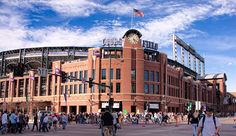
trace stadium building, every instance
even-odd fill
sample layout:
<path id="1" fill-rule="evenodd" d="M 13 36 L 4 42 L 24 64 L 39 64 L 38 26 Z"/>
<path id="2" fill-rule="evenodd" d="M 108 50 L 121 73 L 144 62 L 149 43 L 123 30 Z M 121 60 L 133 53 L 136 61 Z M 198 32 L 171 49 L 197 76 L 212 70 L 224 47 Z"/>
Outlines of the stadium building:
<path id="1" fill-rule="evenodd" d="M 147 110 L 151 112 L 161 111 L 174 112 L 185 112 L 191 109 L 200 109 L 208 105 L 214 106 L 217 111 L 221 111 L 224 109 L 223 104 L 224 97 L 226 96 L 226 74 L 222 73 L 213 75 L 204 74 L 204 60 L 196 51 L 179 39 L 173 42 L 181 45 L 183 63 L 179 63 L 176 59 L 176 54 L 174 53 L 174 60 L 168 59 L 166 54 L 158 51 L 158 44 L 149 41 L 141 40 L 142 33 L 134 29 L 126 31 L 122 39 L 103 39 L 103 45 L 99 48 L 77 47 L 53 47 L 33 48 L 5 51 L 0 53 L 0 66 L 1 70 L 0 85 L 0 100 L 1 108 L 10 110 L 15 109 L 20 109 L 24 111 L 28 111 L 30 114 L 39 110 L 50 110 L 56 112 L 76 113 L 83 112 L 98 112 L 103 111 L 108 104 L 109 96 L 109 88 L 100 86 L 94 84 L 91 89 L 86 81 L 93 77 L 93 82 L 108 86 L 110 86 L 112 94 L 111 97 L 114 98 L 113 110 L 129 112 L 143 112 Z M 11 70 L 18 62 L 25 63 L 25 73 L 23 77 L 13 77 Z M 183 54 L 185 49 L 190 56 L 192 53 L 194 66 L 193 70 L 189 67 L 185 66 Z M 67 73 L 68 78 L 66 82 L 62 83 L 62 77 L 55 75 L 58 69 Z M 36 69 L 39 67 L 50 69 L 46 77 L 40 76 Z M 196 58 L 199 59 L 198 73 L 196 69 Z M 175 45 L 172 52 L 176 51 Z M 201 70 L 200 66 L 203 66 L 203 70 Z"/>

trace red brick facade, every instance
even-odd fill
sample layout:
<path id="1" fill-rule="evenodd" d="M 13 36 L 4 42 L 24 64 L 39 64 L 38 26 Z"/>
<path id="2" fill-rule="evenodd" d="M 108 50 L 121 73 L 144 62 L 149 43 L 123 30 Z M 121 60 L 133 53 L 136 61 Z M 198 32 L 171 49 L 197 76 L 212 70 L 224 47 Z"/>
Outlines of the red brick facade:
<path id="1" fill-rule="evenodd" d="M 58 68 L 65 72 L 78 78 L 85 78 L 87 81 L 89 77 L 93 77 L 94 82 L 109 85 L 109 78 L 111 75 L 112 93 L 112 97 L 116 106 L 114 106 L 116 110 L 126 110 L 129 112 L 143 112 L 146 108 L 147 103 L 149 103 L 149 111 L 163 111 L 182 112 L 186 111 L 186 106 L 188 102 L 192 102 L 194 106 L 196 100 L 201 101 L 202 105 L 211 105 L 217 101 L 215 88 L 216 84 L 219 85 L 220 95 L 220 99 L 218 107 L 221 111 L 224 96 L 226 92 L 225 79 L 209 80 L 197 80 L 197 81 L 190 76 L 184 76 L 184 69 L 177 67 L 170 66 L 168 63 L 166 54 L 159 52 L 151 52 L 151 57 L 143 48 L 140 40 L 135 44 L 131 44 L 128 40 L 126 35 L 123 40 L 123 47 L 118 49 L 106 48 L 90 48 L 87 59 L 80 60 L 76 60 L 69 62 L 65 62 L 57 61 L 52 64 L 52 73 L 55 73 L 55 68 Z M 97 112 L 103 110 L 105 104 L 108 100 L 108 88 L 105 89 L 96 85 L 92 88 L 89 88 L 88 84 L 68 79 L 67 83 L 61 83 L 61 78 L 54 75 L 48 75 L 46 79 L 41 77 L 34 71 L 29 71 L 30 75 L 35 76 L 35 80 L 30 80 L 28 76 L 16 78 L 13 82 L 9 81 L 7 77 L 1 77 L 0 82 L 3 87 L 0 89 L 2 93 L 6 92 L 7 96 L 0 99 L 3 108 L 13 109 L 14 108 L 27 109 L 26 96 L 28 91 L 28 107 L 30 112 L 46 108 L 58 112 L 76 113 L 83 112 Z M 102 56 L 96 57 L 93 54 L 94 50 L 98 50 Z M 111 54 L 111 59 L 109 59 L 109 54 Z M 67 96 L 65 101 L 65 94 Z"/>

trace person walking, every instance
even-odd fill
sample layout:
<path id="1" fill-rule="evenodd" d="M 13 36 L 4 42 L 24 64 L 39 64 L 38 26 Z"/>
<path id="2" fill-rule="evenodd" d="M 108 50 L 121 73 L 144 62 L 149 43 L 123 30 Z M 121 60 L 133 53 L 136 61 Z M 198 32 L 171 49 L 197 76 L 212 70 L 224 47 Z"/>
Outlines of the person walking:
<path id="1" fill-rule="evenodd" d="M 113 135 L 115 136 L 118 128 L 117 125 L 118 127 L 118 115 L 116 111 L 115 110 L 112 114 L 113 118 L 113 124 L 114 128 L 113 129 Z"/>
<path id="2" fill-rule="evenodd" d="M 113 136 L 113 117 L 111 113 L 109 111 L 109 107 L 107 107 L 104 114 L 101 116 L 102 126 L 102 136 Z"/>
<path id="3" fill-rule="evenodd" d="M 38 117 L 37 113 L 35 113 L 33 122 L 33 126 L 31 131 L 34 131 L 34 127 L 36 126 L 38 132 L 39 128 L 38 130 Z"/>
<path id="4" fill-rule="evenodd" d="M 66 129 L 66 126 L 68 122 L 68 118 L 64 113 L 61 118 L 62 120 L 62 129 Z"/>
<path id="5" fill-rule="evenodd" d="M 39 127 L 39 131 L 40 133 L 43 127 L 43 122 L 45 115 L 44 117 L 44 113 L 43 112 L 40 116 L 39 114 L 40 120 Z"/>
<path id="6" fill-rule="evenodd" d="M 26 128 L 30 129 L 29 124 L 29 115 L 27 114 L 25 114 L 25 128 L 28 127 Z"/>
<path id="7" fill-rule="evenodd" d="M 7 111 L 5 111 L 1 118 L 2 127 L 0 132 L 3 134 L 5 134 L 7 131 L 7 124 L 8 122 Z"/>
<path id="8" fill-rule="evenodd" d="M 24 119 L 24 115 L 20 112 L 19 111 L 18 118 L 18 127 L 19 133 L 22 133 L 23 125 L 25 121 Z"/>
<path id="9" fill-rule="evenodd" d="M 12 133 L 16 133 L 17 127 L 17 117 L 15 113 L 13 112 L 15 111 L 13 111 L 10 116 L 9 119 L 10 119 L 11 127 L 11 131 Z"/>
<path id="10" fill-rule="evenodd" d="M 195 111 L 194 113 L 190 113 L 189 117 L 192 128 L 193 136 L 197 136 L 197 129 L 199 121 L 199 112 Z"/>
<path id="11" fill-rule="evenodd" d="M 58 130 L 57 129 L 57 127 L 58 119 L 56 114 L 55 113 L 52 119 L 54 131 Z"/>
<path id="12" fill-rule="evenodd" d="M 199 122 L 199 127 L 198 131 L 197 136 L 199 136 L 201 135 L 199 134 L 203 134 L 200 136 L 214 136 L 219 136 L 220 127 L 221 125 L 218 118 L 214 116 L 213 111 L 213 109 L 209 107 L 207 107 L 206 111 L 206 115 L 204 117 L 203 116 Z"/>
<path id="13" fill-rule="evenodd" d="M 47 132 L 45 131 L 49 132 L 47 125 L 48 127 L 48 114 L 46 114 L 43 120 L 43 130 L 42 128 L 43 132 Z"/>

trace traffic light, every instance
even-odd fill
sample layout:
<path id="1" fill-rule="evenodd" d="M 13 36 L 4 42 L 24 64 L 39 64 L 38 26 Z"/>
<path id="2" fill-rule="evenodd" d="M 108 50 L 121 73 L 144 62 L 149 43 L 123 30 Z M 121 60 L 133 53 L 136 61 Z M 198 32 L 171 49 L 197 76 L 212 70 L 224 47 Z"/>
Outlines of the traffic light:
<path id="1" fill-rule="evenodd" d="M 187 109 L 188 111 L 192 110 L 192 103 L 190 102 L 188 103 L 187 104 Z"/>
<path id="2" fill-rule="evenodd" d="M 25 67 L 23 63 L 18 63 L 16 67 L 14 67 L 13 72 L 13 76 L 16 77 L 23 77 L 24 73 L 24 67 Z"/>
<path id="3" fill-rule="evenodd" d="M 190 101 L 189 105 L 190 111 L 192 108 L 192 103 Z"/>
<path id="4" fill-rule="evenodd" d="M 92 88 L 93 86 L 93 78 L 89 78 L 89 88 Z"/>
<path id="5" fill-rule="evenodd" d="M 62 81 L 60 82 L 65 83 L 67 80 L 67 76 L 66 72 L 62 71 L 61 70 L 61 75 Z"/>

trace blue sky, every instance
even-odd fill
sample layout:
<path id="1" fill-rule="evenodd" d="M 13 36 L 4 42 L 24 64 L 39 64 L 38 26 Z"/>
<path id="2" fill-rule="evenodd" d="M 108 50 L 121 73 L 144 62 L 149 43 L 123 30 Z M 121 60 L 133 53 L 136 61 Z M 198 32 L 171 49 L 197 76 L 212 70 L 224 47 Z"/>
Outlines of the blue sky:
<path id="1" fill-rule="evenodd" d="M 109 37 L 122 37 L 125 32 L 130 28 L 130 22 L 133 8 L 139 9 L 143 11 L 145 15 L 144 17 L 134 17 L 134 28 L 138 29 L 143 35 L 142 39 L 154 41 L 159 44 L 160 51 L 164 52 L 172 59 L 172 45 L 171 36 L 174 32 L 182 39 L 193 46 L 201 55 L 205 57 L 206 65 L 206 74 L 226 72 L 228 78 L 227 85 L 229 91 L 236 91 L 236 85 L 235 81 L 236 75 L 236 10 L 236 0 L 172 0 L 132 0 L 134 1 L 110 0 L 55 0 L 2 0 L 0 3 L 0 51 L 25 47 L 58 46 L 97 46 L 101 45 L 102 39 Z"/>

